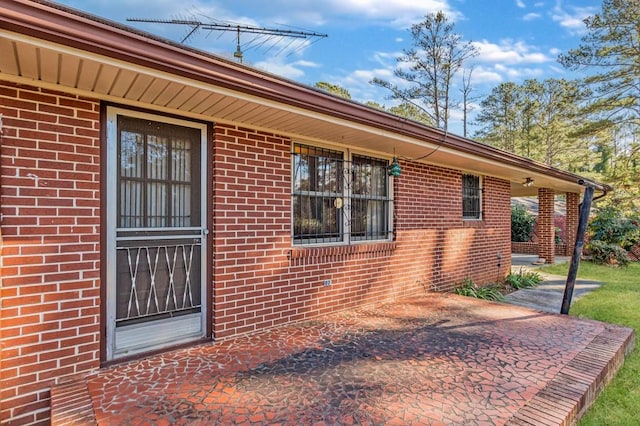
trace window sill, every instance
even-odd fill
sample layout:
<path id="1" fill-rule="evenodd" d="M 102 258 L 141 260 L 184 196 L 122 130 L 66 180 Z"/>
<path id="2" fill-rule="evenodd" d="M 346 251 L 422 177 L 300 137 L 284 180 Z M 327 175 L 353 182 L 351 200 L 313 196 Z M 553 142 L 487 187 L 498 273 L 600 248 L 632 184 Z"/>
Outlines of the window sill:
<path id="1" fill-rule="evenodd" d="M 316 247 L 296 247 L 291 249 L 289 253 L 290 260 L 303 259 L 322 261 L 334 261 L 343 258 L 347 258 L 366 255 L 368 257 L 374 257 L 391 255 L 396 249 L 397 243 L 389 241 L 387 242 L 366 242 L 355 244 L 347 245 Z"/>

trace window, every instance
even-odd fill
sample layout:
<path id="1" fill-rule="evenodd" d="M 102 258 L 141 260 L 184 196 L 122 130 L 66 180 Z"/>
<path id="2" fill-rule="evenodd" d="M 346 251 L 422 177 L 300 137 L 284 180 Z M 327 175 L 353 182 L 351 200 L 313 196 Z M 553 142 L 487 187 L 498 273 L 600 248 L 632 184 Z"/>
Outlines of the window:
<path id="1" fill-rule="evenodd" d="M 390 205 L 389 186 L 390 179 L 387 172 L 388 161 L 361 155 L 352 154 L 349 159 L 349 153 L 338 150 L 295 144 L 293 152 L 293 172 L 292 182 L 293 236 L 294 244 L 314 244 L 388 239 L 390 230 Z"/>
<path id="2" fill-rule="evenodd" d="M 463 219 L 480 219 L 482 210 L 481 201 L 482 190 L 481 183 L 481 178 L 478 176 L 467 174 L 462 174 L 462 187 L 463 209 Z"/>
<path id="3" fill-rule="evenodd" d="M 120 210 L 118 214 L 118 228 L 146 228 L 187 227 L 199 224 L 200 218 L 198 209 L 193 207 L 199 202 L 200 190 L 198 183 L 200 178 L 199 169 L 200 157 L 198 149 L 192 147 L 199 146 L 200 130 L 169 124 L 118 115 L 119 142 L 118 147 L 118 195 L 120 202 Z M 192 199 L 192 193 L 198 197 Z"/>

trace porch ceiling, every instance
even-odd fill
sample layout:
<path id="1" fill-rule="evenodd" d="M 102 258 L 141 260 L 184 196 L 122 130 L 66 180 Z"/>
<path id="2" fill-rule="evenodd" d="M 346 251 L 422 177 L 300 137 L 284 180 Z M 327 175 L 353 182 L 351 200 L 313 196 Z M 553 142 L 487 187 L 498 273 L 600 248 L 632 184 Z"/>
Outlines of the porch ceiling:
<path id="1" fill-rule="evenodd" d="M 288 136 L 298 140 L 335 143 L 391 156 L 395 152 L 399 157 L 510 180 L 513 196 L 536 195 L 538 187 L 552 188 L 559 192 L 581 192 L 583 187 L 578 184 L 579 176 L 560 171 L 505 152 L 352 102 L 271 75 L 140 33 L 130 29 L 56 6 L 17 0 L 10 8 L 0 10 L 0 75 L 0 79 L 66 91 L 86 97 L 146 108 L 200 119 L 239 125 Z M 535 185 L 528 187 L 521 185 L 528 178 L 533 179 Z"/>

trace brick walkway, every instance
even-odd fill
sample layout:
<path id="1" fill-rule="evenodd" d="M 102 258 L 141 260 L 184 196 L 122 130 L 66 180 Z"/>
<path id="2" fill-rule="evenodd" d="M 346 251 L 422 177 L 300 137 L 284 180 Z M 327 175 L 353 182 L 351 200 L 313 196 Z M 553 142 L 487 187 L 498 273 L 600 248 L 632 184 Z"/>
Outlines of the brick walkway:
<path id="1" fill-rule="evenodd" d="M 150 425 L 273 424 L 301 425 L 344 424 L 433 425 L 571 424 L 617 370 L 634 343 L 632 330 L 602 323 L 534 311 L 510 305 L 496 304 L 451 295 L 431 294 L 422 298 L 344 314 L 318 321 L 277 328 L 263 333 L 171 352 L 103 370 L 86 378 L 86 400 L 93 403 L 95 418 L 74 416 L 57 406 L 56 400 L 64 400 L 64 392 L 54 388 L 52 424 Z M 77 387 L 69 386 L 75 393 L 74 406 L 79 413 Z"/>

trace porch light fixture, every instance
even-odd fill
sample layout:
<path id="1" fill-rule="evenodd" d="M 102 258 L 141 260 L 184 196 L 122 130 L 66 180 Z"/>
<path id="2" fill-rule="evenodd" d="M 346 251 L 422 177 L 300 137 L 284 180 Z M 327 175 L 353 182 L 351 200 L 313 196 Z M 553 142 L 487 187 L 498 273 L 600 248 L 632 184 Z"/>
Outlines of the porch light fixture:
<path id="1" fill-rule="evenodd" d="M 528 176 L 523 184 L 524 187 L 531 187 L 533 185 L 534 181 L 532 178 L 529 177 Z"/>
<path id="2" fill-rule="evenodd" d="M 396 177 L 401 175 L 401 166 L 399 165 L 397 157 L 394 156 L 392 162 L 388 167 L 388 172 L 389 176 L 393 176 Z"/>

